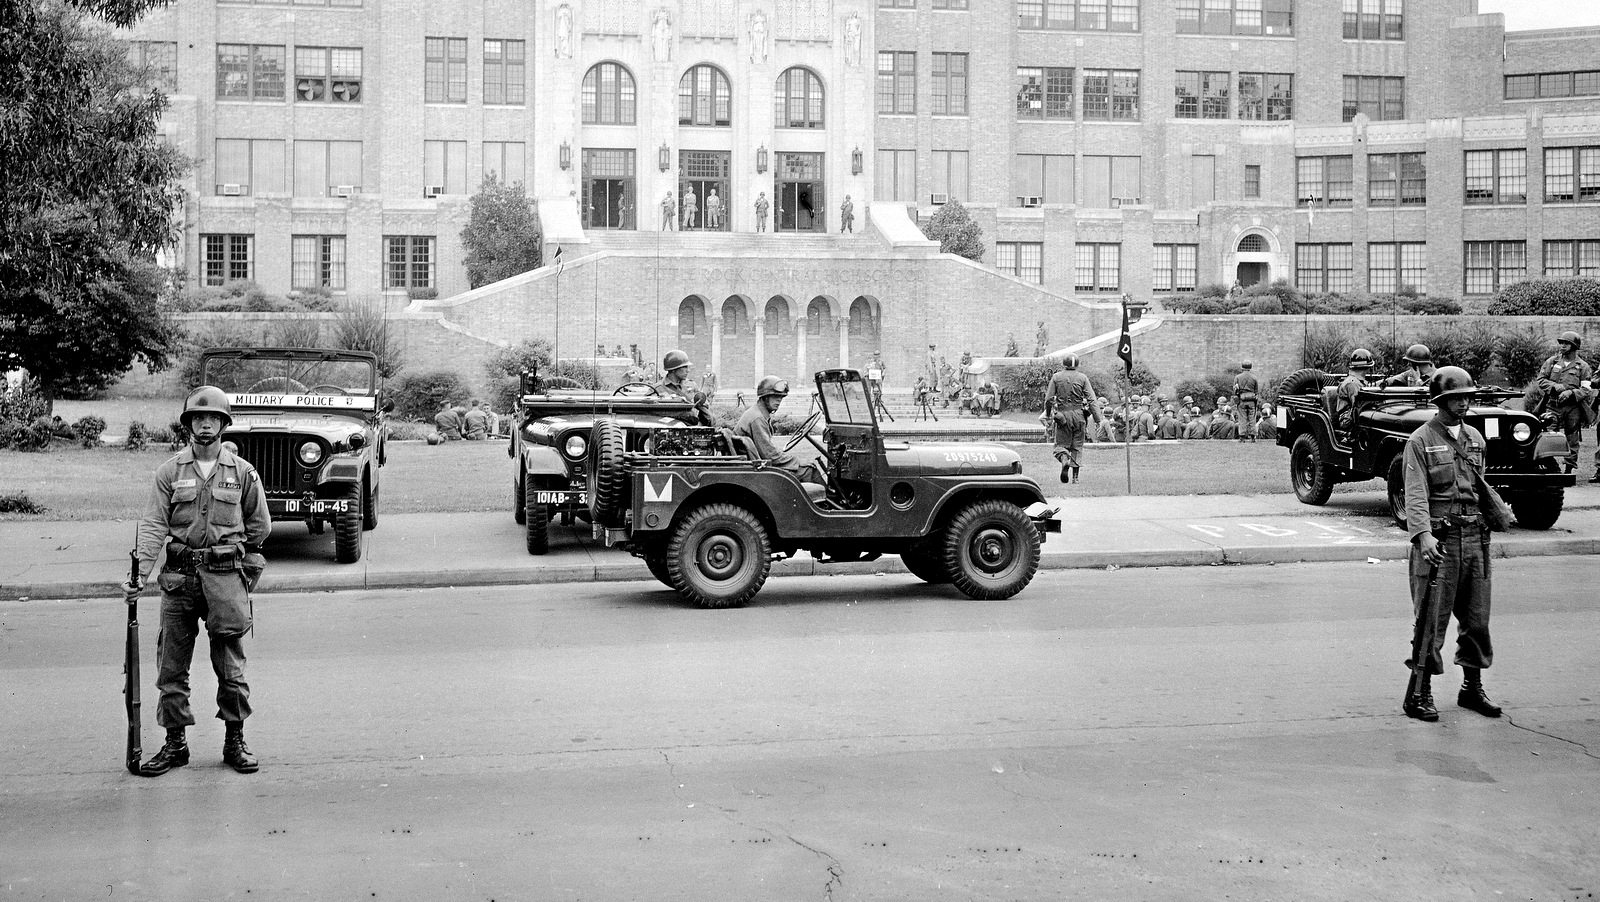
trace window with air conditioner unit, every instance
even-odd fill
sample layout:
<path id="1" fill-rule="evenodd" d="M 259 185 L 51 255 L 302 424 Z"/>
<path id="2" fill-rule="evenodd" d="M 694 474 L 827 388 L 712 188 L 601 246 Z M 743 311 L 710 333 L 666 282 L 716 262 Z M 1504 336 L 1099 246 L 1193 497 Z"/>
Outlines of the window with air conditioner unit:
<path id="1" fill-rule="evenodd" d="M 359 192 L 359 189 L 354 186 L 346 185 L 340 185 L 331 187 L 332 196 L 346 198 L 350 197 Z"/>
<path id="2" fill-rule="evenodd" d="M 942 205 L 948 203 L 948 193 L 932 193 L 930 196 L 930 203 L 934 205 Z"/>
<path id="3" fill-rule="evenodd" d="M 430 198 L 437 197 L 443 193 L 443 187 L 435 185 L 436 186 L 428 186 L 424 188 L 424 196 Z"/>
<path id="4" fill-rule="evenodd" d="M 1118 207 L 1136 205 L 1140 204 L 1142 199 L 1138 197 L 1112 197 L 1112 207 Z"/>
<path id="5" fill-rule="evenodd" d="M 221 194 L 224 196 L 242 196 L 248 193 L 248 186 L 237 183 L 226 183 L 221 186 Z"/>
<path id="6" fill-rule="evenodd" d="M 1025 208 L 1041 207 L 1044 201 L 1043 196 L 1023 196 L 1018 198 L 1020 205 Z"/>

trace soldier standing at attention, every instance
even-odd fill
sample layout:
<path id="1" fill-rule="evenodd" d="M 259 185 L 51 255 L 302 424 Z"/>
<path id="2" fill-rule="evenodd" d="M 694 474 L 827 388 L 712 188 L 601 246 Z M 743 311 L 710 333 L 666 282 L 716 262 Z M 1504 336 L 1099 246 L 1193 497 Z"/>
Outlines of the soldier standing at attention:
<path id="1" fill-rule="evenodd" d="M 1409 578 L 1425 665 L 1404 700 L 1404 711 L 1409 717 L 1434 722 L 1439 716 L 1431 695 L 1431 675 L 1444 673 L 1441 653 L 1451 613 L 1457 618 L 1457 649 L 1454 662 L 1465 671 L 1457 705 L 1490 717 L 1499 717 L 1502 710 L 1490 701 L 1481 684 L 1481 671 L 1491 666 L 1489 527 L 1504 528 L 1511 520 L 1503 502 L 1483 478 L 1486 443 L 1481 433 L 1463 421 L 1477 387 L 1464 369 L 1451 366 L 1439 369 L 1429 381 L 1428 392 L 1439 413 L 1410 436 L 1403 450 L 1406 524 L 1411 543 Z M 1428 573 L 1436 566 L 1437 588 L 1430 600 Z M 1433 616 L 1423 618 L 1424 608 Z"/>
<path id="2" fill-rule="evenodd" d="M 707 400 L 705 395 L 687 382 L 690 371 L 691 361 L 683 350 L 673 349 L 664 354 L 662 367 L 666 375 L 653 386 L 660 396 L 690 401 L 694 405 L 693 409 L 677 416 L 688 425 L 711 426 L 713 421 L 706 406 Z"/>
<path id="3" fill-rule="evenodd" d="M 1095 394 L 1089 378 L 1078 370 L 1077 355 L 1067 354 L 1062 360 L 1062 370 L 1053 375 L 1047 387 L 1045 398 L 1046 411 L 1052 414 L 1055 425 L 1054 457 L 1062 464 L 1059 479 L 1061 483 L 1078 482 L 1088 417 L 1092 417 L 1097 424 L 1103 422 L 1103 417 L 1094 402 Z"/>
<path id="4" fill-rule="evenodd" d="M 672 192 L 669 188 L 661 201 L 662 218 L 660 230 L 665 231 L 674 230 L 676 223 L 676 205 Z"/>
<path id="5" fill-rule="evenodd" d="M 691 185 L 685 188 L 681 204 L 683 217 L 682 229 L 695 229 L 698 210 L 698 199 Z"/>
<path id="6" fill-rule="evenodd" d="M 1380 387 L 1419 387 L 1426 386 L 1434 371 L 1431 359 L 1431 351 L 1427 346 L 1419 343 L 1408 347 L 1403 358 L 1408 365 L 1405 371 L 1385 379 L 1380 383 Z"/>
<path id="7" fill-rule="evenodd" d="M 1557 339 L 1558 352 L 1543 363 L 1535 380 L 1541 395 L 1540 405 L 1545 414 L 1553 415 L 1567 436 L 1569 449 L 1566 459 L 1566 472 L 1573 472 L 1577 467 L 1582 438 L 1582 429 L 1592 422 L 1590 403 L 1594 400 L 1593 371 L 1589 364 L 1577 356 L 1582 339 L 1575 331 L 1565 331 Z M 1597 469 L 1595 481 L 1600 481 L 1600 456 L 1597 456 Z"/>
<path id="8" fill-rule="evenodd" d="M 854 206 L 850 195 L 846 195 L 840 209 L 841 223 L 841 233 L 848 232 L 853 233 Z"/>
<path id="9" fill-rule="evenodd" d="M 252 608 L 249 595 L 266 564 L 259 550 L 272 529 L 267 500 L 254 467 L 218 443 L 224 430 L 232 422 L 229 398 L 219 387 L 204 386 L 191 393 L 179 418 L 189 436 L 189 447 L 159 466 L 138 532 L 139 578 L 122 586 L 127 600 L 135 599 L 158 561 L 163 564 L 157 581 L 162 591 L 157 686 L 160 693 L 157 721 L 167 729 L 164 746 L 140 767 L 140 776 L 156 777 L 190 762 L 185 729 L 196 722 L 189 704 L 189 674 L 200 619 L 205 621 L 211 662 L 218 681 L 216 717 L 225 723 L 223 761 L 240 773 L 254 773 L 259 766 L 245 742 L 242 723 L 251 713 L 242 638 L 252 627 Z"/>
<path id="10" fill-rule="evenodd" d="M 767 199 L 764 191 L 761 191 L 754 205 L 756 220 L 756 232 L 765 232 L 770 203 Z"/>
<path id="11" fill-rule="evenodd" d="M 1253 363 L 1249 359 L 1241 362 L 1242 371 L 1233 378 L 1233 392 L 1237 405 L 1238 426 L 1239 432 L 1238 439 L 1242 442 L 1246 440 L 1254 442 L 1256 438 L 1254 426 L 1259 414 L 1258 401 L 1259 383 L 1252 371 Z"/>

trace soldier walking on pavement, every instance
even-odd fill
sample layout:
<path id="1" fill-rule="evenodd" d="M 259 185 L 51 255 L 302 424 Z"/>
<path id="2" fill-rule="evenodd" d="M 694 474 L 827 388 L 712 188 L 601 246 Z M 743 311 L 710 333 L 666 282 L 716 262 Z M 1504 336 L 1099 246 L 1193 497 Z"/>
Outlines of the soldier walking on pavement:
<path id="1" fill-rule="evenodd" d="M 1060 482 L 1078 482 L 1088 416 L 1100 424 L 1103 420 L 1100 410 L 1094 403 L 1095 393 L 1089 378 L 1078 370 L 1077 355 L 1068 354 L 1062 360 L 1062 370 L 1053 375 L 1046 391 L 1045 406 L 1055 423 L 1054 457 L 1061 463 Z"/>
<path id="2" fill-rule="evenodd" d="M 1242 371 L 1233 379 L 1233 393 L 1237 404 L 1236 411 L 1239 432 L 1238 441 L 1256 441 L 1255 425 L 1259 412 L 1258 401 L 1259 383 L 1252 371 L 1253 363 L 1249 359 L 1241 362 Z"/>
<path id="3" fill-rule="evenodd" d="M 693 409 L 677 416 L 690 426 L 709 426 L 714 424 L 708 410 L 706 395 L 687 382 L 690 371 L 691 362 L 687 354 L 681 350 L 673 349 L 664 354 L 662 368 L 665 373 L 662 379 L 653 386 L 661 397 L 688 400 L 694 405 Z"/>
<path id="4" fill-rule="evenodd" d="M 1409 578 L 1417 626 L 1415 646 L 1424 655 L 1422 665 L 1408 661 L 1416 674 L 1402 706 L 1409 717 L 1434 722 L 1439 716 L 1431 695 L 1431 675 L 1443 673 L 1441 651 L 1452 612 L 1458 621 L 1455 663 L 1465 671 L 1457 705 L 1490 717 L 1500 717 L 1501 709 L 1490 701 L 1482 686 L 1481 671 L 1491 666 L 1493 655 L 1489 629 L 1491 590 L 1489 528 L 1505 529 L 1512 520 L 1508 508 L 1483 478 L 1486 439 L 1464 420 L 1476 390 L 1472 377 L 1460 367 L 1446 366 L 1437 371 L 1429 381 L 1428 392 L 1439 412 L 1409 437 L 1403 450 L 1406 524 L 1411 543 Z"/>
<path id="5" fill-rule="evenodd" d="M 1592 403 L 1595 399 L 1594 374 L 1589 364 L 1577 355 L 1582 342 L 1577 332 L 1565 331 L 1557 339 L 1558 352 L 1543 363 L 1536 378 L 1538 413 L 1553 417 L 1566 434 L 1569 448 L 1566 458 L 1566 473 L 1577 469 L 1582 440 L 1582 430 L 1593 422 Z M 1597 449 L 1596 473 L 1591 482 L 1600 482 L 1600 449 Z"/>
<path id="6" fill-rule="evenodd" d="M 225 723 L 223 761 L 240 773 L 254 773 L 259 765 L 244 741 L 243 722 L 251 713 L 242 639 L 252 629 L 252 605 L 249 595 L 266 564 L 260 550 L 272 527 L 267 500 L 254 466 L 218 444 L 225 428 L 232 422 L 229 398 L 221 389 L 205 385 L 189 395 L 179 419 L 190 437 L 189 447 L 159 466 L 138 532 L 139 578 L 122 586 L 130 603 L 139 593 L 151 572 L 160 561 L 161 616 L 157 650 L 159 702 L 157 722 L 166 728 L 165 745 L 140 767 L 140 775 L 154 777 L 190 762 L 185 729 L 196 722 L 189 704 L 189 672 L 200 620 L 205 620 L 211 662 L 217 679 L 217 717 Z"/>

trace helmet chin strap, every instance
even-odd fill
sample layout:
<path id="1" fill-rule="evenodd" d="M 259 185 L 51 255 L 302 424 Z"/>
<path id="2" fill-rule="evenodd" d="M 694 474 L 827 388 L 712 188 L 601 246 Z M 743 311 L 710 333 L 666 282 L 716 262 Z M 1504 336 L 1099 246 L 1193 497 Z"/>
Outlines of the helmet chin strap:
<path id="1" fill-rule="evenodd" d="M 209 446 L 215 444 L 218 440 L 220 436 L 213 434 L 206 435 L 204 434 L 193 434 L 192 438 L 195 443 L 204 446 Z"/>

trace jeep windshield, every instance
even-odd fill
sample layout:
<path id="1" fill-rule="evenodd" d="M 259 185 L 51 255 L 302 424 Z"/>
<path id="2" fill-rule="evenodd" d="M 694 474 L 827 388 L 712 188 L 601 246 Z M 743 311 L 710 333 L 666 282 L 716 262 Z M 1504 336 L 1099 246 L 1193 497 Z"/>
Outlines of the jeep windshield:
<path id="1" fill-rule="evenodd" d="M 249 406 L 305 406 L 310 399 L 346 397 L 373 399 L 376 385 L 375 362 L 346 352 L 307 350 L 241 350 L 220 352 L 207 351 L 202 368 L 202 382 L 223 389 L 234 403 Z"/>
<path id="2" fill-rule="evenodd" d="M 874 424 L 870 400 L 858 373 L 847 370 L 831 370 L 818 373 L 816 378 L 820 399 L 825 411 L 828 422 L 835 424 L 869 426 Z"/>

